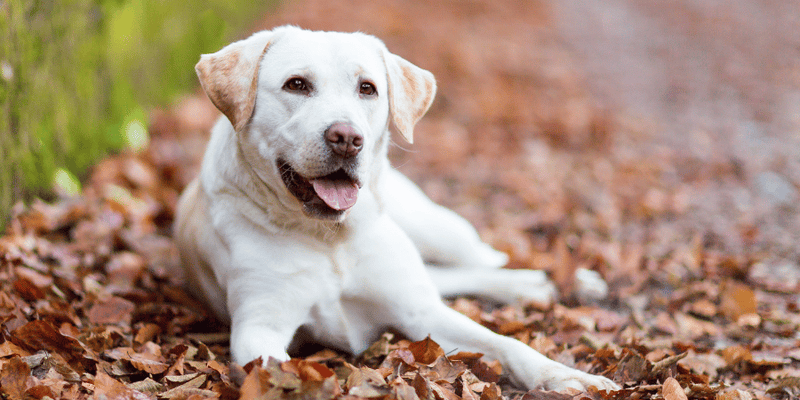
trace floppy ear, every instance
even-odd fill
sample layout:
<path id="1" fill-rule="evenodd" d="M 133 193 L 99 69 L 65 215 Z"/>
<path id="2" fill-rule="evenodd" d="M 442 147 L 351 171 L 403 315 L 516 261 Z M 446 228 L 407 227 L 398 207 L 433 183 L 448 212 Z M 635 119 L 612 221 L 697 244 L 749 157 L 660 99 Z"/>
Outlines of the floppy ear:
<path id="1" fill-rule="evenodd" d="M 202 55 L 195 68 L 201 84 L 205 92 L 213 103 L 230 121 L 236 131 L 241 130 L 248 122 L 253 112 L 256 98 L 258 78 L 258 67 L 269 46 L 272 32 L 265 31 L 257 33 L 246 39 L 232 43 L 215 53 Z"/>
<path id="2" fill-rule="evenodd" d="M 389 103 L 390 109 L 390 130 L 401 134 L 409 143 L 413 143 L 413 128 L 431 106 L 436 90 L 436 83 L 433 74 L 418 67 L 398 56 L 385 51 L 384 58 L 387 70 Z"/>

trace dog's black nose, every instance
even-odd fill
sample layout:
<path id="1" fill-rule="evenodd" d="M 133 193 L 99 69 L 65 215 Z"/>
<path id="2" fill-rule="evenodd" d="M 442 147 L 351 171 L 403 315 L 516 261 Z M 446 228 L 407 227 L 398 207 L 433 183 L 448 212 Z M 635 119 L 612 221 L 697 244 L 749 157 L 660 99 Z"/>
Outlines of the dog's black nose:
<path id="1" fill-rule="evenodd" d="M 363 136 L 356 132 L 352 126 L 346 123 L 338 122 L 332 125 L 325 131 L 324 136 L 327 143 L 335 153 L 343 157 L 347 158 L 356 156 L 362 148 L 363 144 Z"/>

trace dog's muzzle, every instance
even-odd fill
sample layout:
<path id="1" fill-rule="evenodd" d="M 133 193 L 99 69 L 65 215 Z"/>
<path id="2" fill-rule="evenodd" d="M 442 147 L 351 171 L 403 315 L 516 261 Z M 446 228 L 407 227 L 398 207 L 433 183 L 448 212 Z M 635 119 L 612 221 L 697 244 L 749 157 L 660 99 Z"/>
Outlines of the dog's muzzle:
<path id="1" fill-rule="evenodd" d="M 289 192 L 299 200 L 303 205 L 304 212 L 313 217 L 323 219 L 337 219 L 356 203 L 361 183 L 343 168 L 338 169 L 332 173 L 323 176 L 312 178 L 307 178 L 298 173 L 290 164 L 280 158 L 277 164 L 281 177 Z"/>

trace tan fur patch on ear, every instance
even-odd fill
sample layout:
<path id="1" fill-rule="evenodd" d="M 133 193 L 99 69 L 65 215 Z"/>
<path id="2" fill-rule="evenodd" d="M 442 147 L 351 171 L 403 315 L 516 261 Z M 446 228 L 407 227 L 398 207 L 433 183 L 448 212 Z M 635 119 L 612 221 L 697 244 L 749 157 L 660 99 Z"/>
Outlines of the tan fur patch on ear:
<path id="1" fill-rule="evenodd" d="M 232 52 L 226 56 L 218 57 L 202 56 L 201 60 L 196 66 L 196 70 L 203 88 L 214 105 L 235 125 L 235 121 L 240 121 L 244 110 L 239 110 L 240 106 L 234 97 L 238 88 L 229 79 L 222 79 L 222 77 L 230 77 L 236 73 L 240 57 L 238 52 Z"/>
<path id="2" fill-rule="evenodd" d="M 247 125 L 254 110 L 257 92 L 258 76 L 258 68 L 270 44 L 263 35 L 256 34 L 247 39 L 230 44 L 218 52 L 208 55 L 203 55 L 195 68 L 203 88 L 214 105 L 226 116 L 237 131 L 241 130 Z"/>
<path id="3" fill-rule="evenodd" d="M 258 69 L 265 54 L 270 46 L 271 42 L 268 42 L 264 47 L 255 64 L 254 71 L 246 100 L 241 111 L 241 119 L 235 127 L 236 131 L 238 131 L 244 127 L 250 119 L 254 111 L 258 88 Z"/>
<path id="4" fill-rule="evenodd" d="M 391 119 L 391 126 L 410 143 L 413 143 L 413 129 L 416 124 L 428 110 L 433 100 L 436 90 L 435 80 L 432 74 L 414 65 L 400 57 L 387 52 L 385 56 L 389 86 L 389 99 Z"/>

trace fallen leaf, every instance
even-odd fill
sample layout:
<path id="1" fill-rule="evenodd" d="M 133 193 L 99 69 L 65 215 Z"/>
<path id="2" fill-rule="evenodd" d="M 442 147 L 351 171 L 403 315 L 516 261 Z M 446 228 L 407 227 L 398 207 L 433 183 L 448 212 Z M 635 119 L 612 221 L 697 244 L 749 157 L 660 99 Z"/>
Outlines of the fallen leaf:
<path id="1" fill-rule="evenodd" d="M 13 331 L 10 340 L 17 345 L 25 348 L 31 351 L 45 350 L 51 352 L 60 354 L 69 364 L 79 372 L 83 372 L 83 356 L 85 352 L 83 347 L 79 341 L 75 339 L 62 334 L 50 324 L 46 322 L 38 320 L 34 320 Z"/>
<path id="2" fill-rule="evenodd" d="M 398 400 L 420 400 L 414 388 L 407 383 L 402 379 L 399 378 L 392 382 L 391 383 L 391 392 L 389 397 Z"/>
<path id="3" fill-rule="evenodd" d="M 199 375 L 194 378 L 180 385 L 165 392 L 159 394 L 160 397 L 171 399 L 174 398 L 185 398 L 195 394 L 202 395 L 208 397 L 216 397 L 214 393 L 209 391 L 200 389 L 200 387 L 209 379 L 204 375 Z"/>
<path id="4" fill-rule="evenodd" d="M 729 280 L 724 283 L 720 297 L 720 312 L 730 320 L 736 321 L 743 315 L 756 313 L 757 309 L 757 305 L 755 293 L 752 288 L 747 285 L 734 280 Z"/>
<path id="5" fill-rule="evenodd" d="M 438 357 L 444 356 L 444 350 L 428 336 L 426 339 L 409 344 L 409 349 L 412 353 L 415 361 L 424 364 L 432 364 Z"/>
<path id="6" fill-rule="evenodd" d="M 135 352 L 132 348 L 120 347 L 107 352 L 106 353 L 107 356 L 117 360 L 124 360 L 129 362 L 132 366 L 138 370 L 146 372 L 150 374 L 160 374 L 164 372 L 169 368 L 168 364 L 164 362 L 163 358 L 159 355 Z"/>
<path id="7" fill-rule="evenodd" d="M 281 368 L 285 371 L 294 373 L 298 375 L 302 381 L 322 381 L 330 377 L 335 376 L 335 373 L 327 367 L 321 364 L 316 362 L 298 359 L 295 358 L 281 364 Z"/>
<path id="8" fill-rule="evenodd" d="M 618 382 L 635 383 L 639 382 L 649 376 L 653 367 L 652 363 L 647 360 L 639 354 L 629 349 L 624 349 L 620 360 L 616 368 L 616 372 L 613 380 Z"/>
<path id="9" fill-rule="evenodd" d="M 116 324 L 125 323 L 126 325 L 130 324 L 132 318 L 132 314 L 136 307 L 133 303 L 120 297 L 112 296 L 108 300 L 97 303 L 89 309 L 88 316 L 90 322 L 94 324 Z"/>
<path id="10" fill-rule="evenodd" d="M 670 377 L 665 380 L 662 386 L 662 395 L 665 400 L 689 400 L 684 390 L 675 378 Z"/>
<path id="11" fill-rule="evenodd" d="M 25 399 L 25 392 L 28 387 L 28 380 L 31 372 L 30 367 L 17 356 L 13 356 L 7 363 L 5 363 L 0 371 L 0 390 L 12 400 L 21 400 Z"/>
<path id="12" fill-rule="evenodd" d="M 138 344 L 142 344 L 149 341 L 153 340 L 161 331 L 161 329 L 158 325 L 150 323 L 145 323 L 136 331 L 136 335 L 134 337 L 134 343 Z"/>
<path id="13" fill-rule="evenodd" d="M 362 397 L 378 397 L 387 395 L 390 390 L 383 377 L 374 370 L 363 367 L 349 375 L 345 384 L 345 389 L 347 390 L 347 394 Z"/>
<path id="14" fill-rule="evenodd" d="M 752 352 L 746 348 L 742 346 L 732 346 L 721 350 L 720 353 L 723 358 L 728 365 L 734 364 L 743 361 L 749 361 L 753 360 Z"/>
<path id="15" fill-rule="evenodd" d="M 255 366 L 246 376 L 241 384 L 240 393 L 241 399 L 248 399 L 246 400 L 256 399 L 262 396 L 269 388 L 269 373 L 267 372 L 259 366 Z"/>
<path id="16" fill-rule="evenodd" d="M 691 350 L 685 359 L 679 360 L 677 364 L 695 373 L 708 376 L 712 379 L 715 379 L 718 375 L 718 370 L 724 367 L 728 364 L 723 358 L 718 355 L 713 353 L 697 354 Z"/>
<path id="17" fill-rule="evenodd" d="M 715 400 L 752 400 L 753 396 L 748 392 L 737 389 L 732 390 L 722 393 L 718 393 Z"/>
<path id="18" fill-rule="evenodd" d="M 800 377 L 792 376 L 793 377 L 788 377 L 776 379 L 770 386 L 766 393 L 776 396 L 787 396 L 790 398 L 796 398 L 800 396 Z"/>
<path id="19" fill-rule="evenodd" d="M 98 372 L 94 379 L 94 395 L 99 398 L 105 398 L 111 400 L 149 400 L 151 397 L 137 390 L 131 389 L 103 372 Z"/>

